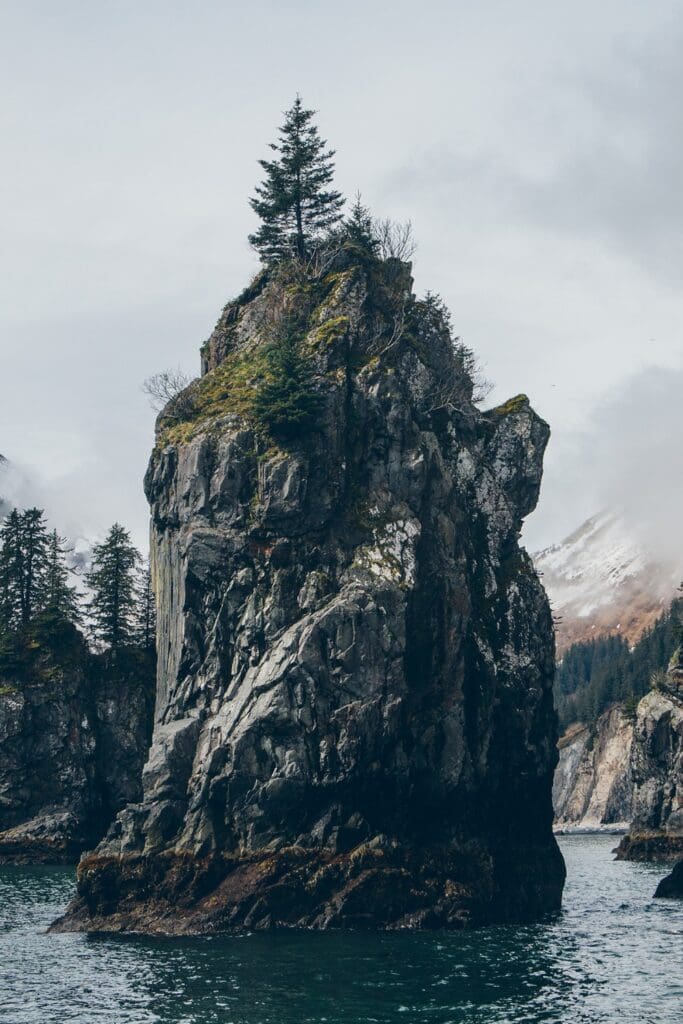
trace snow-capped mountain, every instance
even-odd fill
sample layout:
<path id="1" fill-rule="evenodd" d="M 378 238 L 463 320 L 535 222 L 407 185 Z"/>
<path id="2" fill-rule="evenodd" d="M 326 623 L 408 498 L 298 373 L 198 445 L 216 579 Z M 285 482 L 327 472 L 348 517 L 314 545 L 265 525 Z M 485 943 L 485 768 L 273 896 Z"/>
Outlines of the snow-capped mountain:
<path id="1" fill-rule="evenodd" d="M 535 554 L 533 560 L 548 593 L 557 622 L 557 643 L 559 654 L 572 643 L 612 632 L 620 632 L 632 643 L 666 610 L 680 582 L 681 566 L 663 565 L 638 540 L 620 512 L 608 511 L 591 517 L 566 539 Z"/>

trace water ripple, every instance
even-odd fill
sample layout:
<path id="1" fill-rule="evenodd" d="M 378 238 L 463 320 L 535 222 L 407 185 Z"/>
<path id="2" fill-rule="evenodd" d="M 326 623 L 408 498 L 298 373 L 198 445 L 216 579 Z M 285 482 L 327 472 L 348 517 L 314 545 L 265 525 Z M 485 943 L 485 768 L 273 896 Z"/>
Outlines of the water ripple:
<path id="1" fill-rule="evenodd" d="M 612 861 L 613 837 L 564 837 L 561 841 L 569 872 L 563 912 L 557 919 L 536 926 L 492 929 L 463 934 L 285 934 L 189 939 L 101 938 L 45 934 L 45 926 L 62 911 L 73 891 L 73 872 L 63 868 L 0 868 L 0 1024 L 232 1024 L 526 1024 L 679 1024 L 682 1014 L 683 905 L 673 901 L 653 901 L 652 894 L 663 869 Z"/>

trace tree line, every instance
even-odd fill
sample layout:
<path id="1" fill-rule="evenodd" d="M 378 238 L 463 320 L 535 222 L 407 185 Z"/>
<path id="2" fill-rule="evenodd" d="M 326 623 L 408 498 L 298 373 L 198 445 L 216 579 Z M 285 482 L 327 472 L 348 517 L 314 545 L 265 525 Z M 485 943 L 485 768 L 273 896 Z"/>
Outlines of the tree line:
<path id="1" fill-rule="evenodd" d="M 683 599 L 676 599 L 671 606 L 641 638 L 632 648 L 622 636 L 614 634 L 586 642 L 576 643 L 567 650 L 557 668 L 555 682 L 555 702 L 562 731 L 575 720 L 592 726 L 604 711 L 615 702 L 623 702 L 627 715 L 633 716 L 638 701 L 654 686 L 659 685 L 672 657 L 681 644 L 681 622 L 683 614 Z"/>
<path id="2" fill-rule="evenodd" d="M 154 596 L 149 566 L 134 545 L 127 530 L 117 523 L 112 526 L 103 542 L 94 546 L 89 570 L 84 574 L 85 594 L 79 593 L 68 560 L 70 549 L 65 539 L 47 525 L 44 509 L 11 510 L 0 527 L 0 674 L 5 677 L 22 677 L 46 657 L 61 660 L 97 655 L 113 668 L 126 653 L 141 656 L 149 662 L 154 655 L 156 625 Z"/>

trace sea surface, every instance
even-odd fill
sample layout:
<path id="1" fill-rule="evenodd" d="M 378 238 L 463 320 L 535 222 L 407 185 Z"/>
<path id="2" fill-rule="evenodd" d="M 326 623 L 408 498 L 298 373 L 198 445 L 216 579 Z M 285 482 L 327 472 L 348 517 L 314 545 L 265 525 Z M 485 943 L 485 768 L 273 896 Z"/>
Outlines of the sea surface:
<path id="1" fill-rule="evenodd" d="M 666 872 L 660 867 L 613 861 L 614 836 L 563 836 L 560 841 L 569 871 L 563 910 L 559 917 L 531 927 L 502 927 L 467 933 L 359 934 L 262 934 L 194 939 L 92 938 L 80 935 L 45 935 L 46 926 L 64 909 L 75 888 L 73 869 L 0 867 L 0 1022 L 11 1024 L 55 1024 L 63 1022 L 122 1024 L 343 1024 L 421 1024 L 496 1024 L 500 1022 L 606 1022 L 658 1024 L 683 1022 L 683 902 L 651 899 L 657 881 Z"/>

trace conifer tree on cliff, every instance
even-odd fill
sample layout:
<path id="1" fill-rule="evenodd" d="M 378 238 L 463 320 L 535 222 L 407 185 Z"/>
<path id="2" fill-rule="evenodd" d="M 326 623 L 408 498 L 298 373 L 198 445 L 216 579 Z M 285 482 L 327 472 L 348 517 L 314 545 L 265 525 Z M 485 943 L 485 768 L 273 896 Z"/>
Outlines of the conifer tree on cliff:
<path id="1" fill-rule="evenodd" d="M 104 542 L 94 547 L 91 571 L 86 575 L 86 581 L 92 592 L 89 608 L 95 636 L 115 656 L 120 649 L 133 641 L 134 637 L 137 602 L 136 575 L 140 557 L 139 553 L 132 543 L 128 531 L 116 522 L 111 528 Z"/>
<path id="2" fill-rule="evenodd" d="M 279 130 L 280 140 L 270 146 L 276 155 L 275 159 L 258 161 L 265 172 L 265 179 L 255 190 L 257 195 L 250 199 L 251 206 L 261 219 L 261 227 L 248 239 L 260 254 L 262 262 L 271 263 L 296 256 L 302 259 L 309 255 L 314 242 L 341 219 L 341 210 L 344 200 L 341 194 L 330 187 L 334 172 L 334 150 L 326 149 L 326 141 L 321 139 L 313 119 L 315 111 L 304 108 L 298 95 L 293 105 L 285 114 L 285 121 Z"/>
<path id="3" fill-rule="evenodd" d="M 49 541 L 43 510 L 36 508 L 31 508 L 24 511 L 12 510 L 0 530 L 0 597 L 3 617 L 11 628 L 28 625 L 36 611 L 40 609 L 44 601 L 45 578 L 47 569 Z"/>
<path id="4" fill-rule="evenodd" d="M 257 392 L 254 403 L 254 413 L 257 425 L 273 436 L 288 439 L 300 435 L 313 425 L 320 406 L 320 400 L 314 386 L 313 368 L 310 361 L 301 353 L 294 323 L 284 323 L 281 335 L 265 349 L 267 375 Z"/>
<path id="5" fill-rule="evenodd" d="M 66 556 L 70 549 L 66 545 L 67 541 L 54 530 L 48 534 L 48 548 L 45 571 L 43 616 L 53 619 L 75 624 L 80 620 L 79 596 L 69 582 L 69 571 L 66 561 Z"/>

